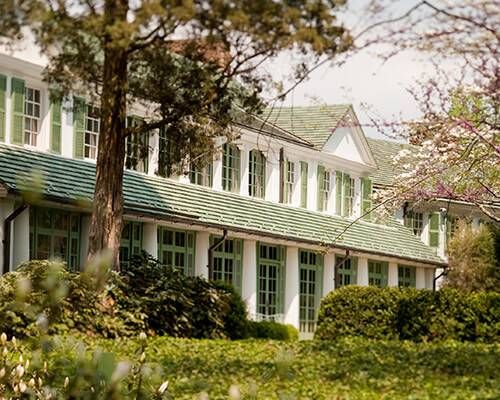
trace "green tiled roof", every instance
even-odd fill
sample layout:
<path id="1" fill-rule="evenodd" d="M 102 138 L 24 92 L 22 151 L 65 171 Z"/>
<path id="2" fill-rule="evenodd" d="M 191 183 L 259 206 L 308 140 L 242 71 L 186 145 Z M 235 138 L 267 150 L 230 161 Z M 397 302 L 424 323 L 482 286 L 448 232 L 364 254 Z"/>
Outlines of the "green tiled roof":
<path id="1" fill-rule="evenodd" d="M 276 125 L 310 142 L 317 148 L 321 148 L 325 145 L 333 131 L 352 106 L 349 105 L 326 105 L 322 106 L 290 107 L 280 107 L 270 108 L 264 111 L 263 118 Z"/>
<path id="2" fill-rule="evenodd" d="M 374 184 L 386 186 L 393 185 L 394 177 L 404 171 L 395 167 L 393 161 L 393 157 L 397 155 L 402 149 L 412 149 L 414 146 L 393 141 L 380 139 L 375 139 L 366 137 L 377 164 L 377 169 L 371 176 Z"/>
<path id="3" fill-rule="evenodd" d="M 158 177 L 149 176 L 131 171 L 125 171 L 124 179 L 125 211 L 130 214 L 150 216 L 163 220 L 181 221 L 198 225 L 225 228 L 233 231 L 253 233 L 264 236 L 271 236 L 305 243 L 322 244 L 327 243 L 340 234 L 351 222 L 347 219 L 237 195 L 188 184 L 184 184 Z M 44 184 L 38 190 L 44 196 L 56 202 L 67 202 L 92 201 L 96 168 L 93 163 L 29 150 L 17 147 L 0 144 L 0 180 L 10 192 L 19 193 L 26 187 L 34 191 L 37 185 L 32 182 L 34 173 L 42 175 Z M 388 226 L 360 222 L 355 224 L 335 242 L 335 247 L 345 248 L 413 260 L 431 264 L 440 264 L 444 262 L 437 256 L 405 227 L 394 221 Z"/>

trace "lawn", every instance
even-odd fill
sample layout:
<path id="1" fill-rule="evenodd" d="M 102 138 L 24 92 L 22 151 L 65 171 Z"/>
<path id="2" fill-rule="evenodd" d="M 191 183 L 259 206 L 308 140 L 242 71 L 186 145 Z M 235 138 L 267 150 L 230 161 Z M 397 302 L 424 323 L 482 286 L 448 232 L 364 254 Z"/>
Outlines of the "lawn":
<path id="1" fill-rule="evenodd" d="M 160 363 L 169 382 L 169 393 L 173 399 L 196 399 L 203 392 L 207 393 L 210 399 L 227 399 L 230 385 L 238 385 L 244 399 L 417 399 L 500 399 L 500 344 L 479 344 L 452 342 L 423 344 L 393 341 L 389 342 L 356 339 L 343 339 L 336 342 L 307 341 L 301 342 L 197 340 L 163 338 L 148 338 L 147 359 Z M 137 359 L 134 354 L 139 346 L 137 340 L 98 340 L 89 344 L 89 351 L 97 347 L 113 352 L 121 359 Z M 66 355 L 73 354 L 66 349 Z"/>

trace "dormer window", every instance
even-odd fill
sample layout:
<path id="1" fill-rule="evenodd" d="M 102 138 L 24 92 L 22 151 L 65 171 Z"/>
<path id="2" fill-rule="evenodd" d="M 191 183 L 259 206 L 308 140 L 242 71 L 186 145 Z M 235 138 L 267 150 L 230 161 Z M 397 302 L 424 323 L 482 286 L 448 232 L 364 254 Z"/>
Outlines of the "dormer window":
<path id="1" fill-rule="evenodd" d="M 100 109 L 92 105 L 88 105 L 87 110 L 85 124 L 84 158 L 96 159 L 97 153 L 98 136 L 100 131 Z"/>
<path id="2" fill-rule="evenodd" d="M 240 151 L 236 145 L 226 143 L 223 147 L 223 153 L 222 184 L 223 190 L 233 192 L 239 192 L 240 188 Z"/>
<path id="3" fill-rule="evenodd" d="M 25 89 L 24 116 L 24 143 L 31 146 L 36 146 L 40 127 L 41 101 L 40 90 L 35 89 L 27 87 Z"/>
<path id="4" fill-rule="evenodd" d="M 149 131 L 144 133 L 137 133 L 129 135 L 126 139 L 126 152 L 125 167 L 135 171 L 147 173 L 148 169 L 149 147 Z M 133 127 L 139 126 L 144 122 L 140 118 L 132 116 L 127 118 L 127 127 Z"/>
<path id="5" fill-rule="evenodd" d="M 318 211 L 328 211 L 328 204 L 330 199 L 331 185 L 331 176 L 330 171 L 326 170 L 323 166 L 318 166 L 318 190 L 317 207 Z"/>
<path id="6" fill-rule="evenodd" d="M 265 196 L 265 170 L 266 160 L 262 152 L 256 149 L 249 152 L 249 195 L 253 197 L 264 198 Z"/>
<path id="7" fill-rule="evenodd" d="M 190 164 L 189 178 L 191 183 L 194 184 L 208 187 L 212 187 L 213 181 L 213 164 L 210 160 L 205 166 L 200 167 L 193 164 Z"/>
<path id="8" fill-rule="evenodd" d="M 293 191 L 295 183 L 295 165 L 292 161 L 286 160 L 284 164 L 285 171 L 284 172 L 284 187 L 283 185 L 284 190 L 283 195 L 284 203 L 288 204 L 292 204 L 293 200 Z"/>
<path id="9" fill-rule="evenodd" d="M 348 174 L 338 171 L 336 173 L 336 203 L 335 210 L 336 214 L 348 217 L 352 215 L 354 210 L 355 186 L 355 179 L 351 178 Z"/>

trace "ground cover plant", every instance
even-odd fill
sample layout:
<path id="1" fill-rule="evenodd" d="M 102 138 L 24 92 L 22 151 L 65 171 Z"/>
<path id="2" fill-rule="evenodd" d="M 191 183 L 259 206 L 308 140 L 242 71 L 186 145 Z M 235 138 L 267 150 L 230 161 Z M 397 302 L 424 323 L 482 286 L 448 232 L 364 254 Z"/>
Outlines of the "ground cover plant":
<path id="1" fill-rule="evenodd" d="M 449 341 L 437 343 L 417 343 L 406 341 L 377 341 L 360 338 L 344 338 L 337 341 L 298 341 L 292 342 L 261 340 L 205 340 L 156 337 L 147 339 L 145 370 L 149 370 L 152 377 L 161 366 L 161 379 L 156 379 L 154 387 L 158 388 L 162 381 L 169 381 L 165 398 L 176 399 L 379 399 L 495 399 L 500 397 L 500 372 L 497 367 L 500 360 L 500 345 Z M 59 378 L 58 384 L 63 385 L 65 375 L 69 377 L 69 388 L 74 382 L 73 360 L 81 359 L 82 347 L 81 341 L 86 342 L 86 353 L 90 358 L 96 349 L 101 349 L 97 354 L 113 354 L 114 359 L 134 363 L 138 358 L 137 349 L 141 347 L 141 339 L 124 338 L 115 340 L 82 338 L 80 342 L 67 336 L 48 353 L 50 372 Z M 127 387 L 133 376 L 123 376 L 122 389 Z M 118 399 L 137 397 L 114 397 Z"/>

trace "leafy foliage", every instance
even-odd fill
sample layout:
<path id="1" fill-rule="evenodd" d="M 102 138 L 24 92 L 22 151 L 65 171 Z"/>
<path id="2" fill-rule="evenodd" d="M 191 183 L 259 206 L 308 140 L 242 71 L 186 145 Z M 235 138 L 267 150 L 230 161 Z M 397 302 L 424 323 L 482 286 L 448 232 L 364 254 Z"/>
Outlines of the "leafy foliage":
<path id="1" fill-rule="evenodd" d="M 359 336 L 377 339 L 401 339 L 417 341 L 445 340 L 450 339 L 469 341 L 496 342 L 500 337 L 500 294 L 489 292 L 467 294 L 453 289 L 445 289 L 434 292 L 424 290 L 349 286 L 330 293 L 323 299 L 320 310 L 316 337 L 323 340 L 331 340 L 345 336 Z"/>
<path id="2" fill-rule="evenodd" d="M 475 230 L 465 221 L 459 221 L 459 226 L 448 244 L 449 269 L 444 279 L 444 286 L 467 291 L 500 291 L 500 265 L 495 252 L 495 240 L 491 230 L 485 225 L 481 226 L 479 230 Z"/>
<path id="3" fill-rule="evenodd" d="M 299 333 L 297 329 L 293 326 L 288 324 L 281 324 L 276 322 L 270 321 L 250 321 L 249 326 L 250 324 L 249 334 L 251 338 L 268 339 L 276 340 L 291 341 L 298 340 Z"/>

